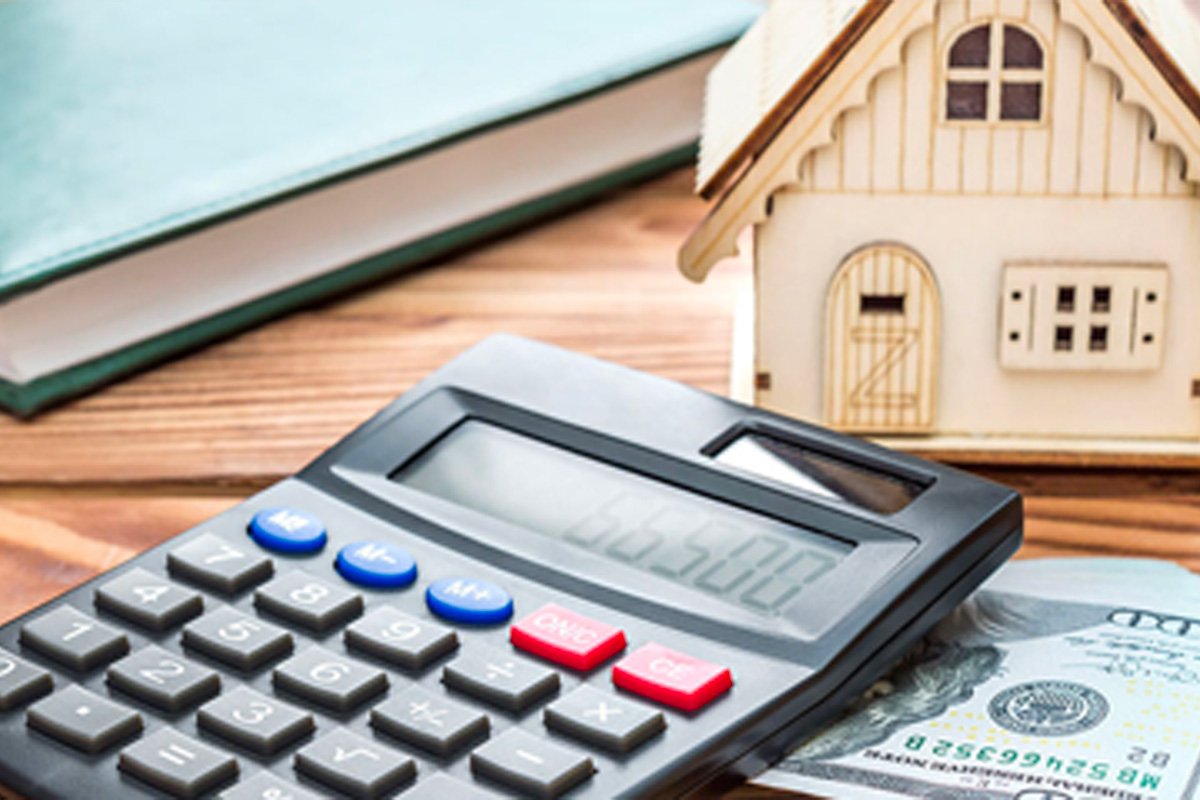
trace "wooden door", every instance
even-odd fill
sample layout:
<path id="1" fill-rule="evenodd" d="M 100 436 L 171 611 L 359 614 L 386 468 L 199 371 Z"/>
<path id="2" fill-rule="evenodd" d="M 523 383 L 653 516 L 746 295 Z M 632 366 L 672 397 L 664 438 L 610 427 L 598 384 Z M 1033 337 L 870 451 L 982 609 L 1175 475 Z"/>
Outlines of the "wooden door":
<path id="1" fill-rule="evenodd" d="M 868 433 L 921 433 L 931 431 L 935 416 L 940 305 L 937 287 L 930 269 L 918 255 L 902 245 L 882 244 L 865 247 L 849 255 L 835 274 L 828 290 L 826 312 L 825 405 L 826 424 L 838 429 Z"/>

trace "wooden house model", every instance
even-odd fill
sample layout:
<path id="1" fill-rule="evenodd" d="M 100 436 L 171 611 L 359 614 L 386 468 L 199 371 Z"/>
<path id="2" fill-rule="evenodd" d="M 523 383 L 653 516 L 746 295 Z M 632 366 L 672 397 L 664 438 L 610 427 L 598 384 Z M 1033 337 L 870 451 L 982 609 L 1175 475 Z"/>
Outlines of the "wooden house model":
<path id="1" fill-rule="evenodd" d="M 709 76 L 697 190 L 715 203 L 679 252 L 682 273 L 697 282 L 737 248 L 740 235 L 752 228 L 754 275 L 753 393 L 761 405 L 852 432 L 933 436 L 945 443 L 1022 442 L 1047 449 L 1147 443 L 1196 449 L 1200 429 L 1200 28 L 1182 0 L 777 0 Z"/>

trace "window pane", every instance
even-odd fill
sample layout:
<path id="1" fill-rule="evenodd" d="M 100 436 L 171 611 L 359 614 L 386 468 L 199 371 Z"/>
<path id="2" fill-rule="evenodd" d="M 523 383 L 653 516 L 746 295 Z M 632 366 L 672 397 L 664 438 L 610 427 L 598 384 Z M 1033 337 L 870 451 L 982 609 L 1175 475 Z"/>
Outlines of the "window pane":
<path id="1" fill-rule="evenodd" d="M 1110 311 L 1111 303 L 1111 287 L 1107 286 L 1097 286 L 1093 287 L 1092 298 L 1092 311 L 1096 313 L 1106 313 Z"/>
<path id="2" fill-rule="evenodd" d="M 1073 347 L 1073 335 L 1074 331 L 1073 327 L 1067 326 L 1056 326 L 1055 333 L 1054 347 L 1055 351 L 1070 351 Z"/>
<path id="3" fill-rule="evenodd" d="M 1035 38 L 1024 30 L 1007 24 L 1004 28 L 1003 55 L 1003 67 L 1008 68 L 1019 68 L 1040 69 L 1043 65 L 1043 53 Z"/>
<path id="4" fill-rule="evenodd" d="M 984 24 L 964 33 L 956 41 L 949 52 L 949 67 L 987 67 L 989 63 L 991 25 Z"/>
<path id="5" fill-rule="evenodd" d="M 1004 120 L 1027 120 L 1036 121 L 1041 119 L 1041 83 L 1012 83 L 1006 82 L 1001 84 L 1000 113 L 1000 118 Z"/>
<path id="6" fill-rule="evenodd" d="M 955 120 L 978 119 L 987 119 L 987 82 L 969 82 L 949 81 L 947 88 L 947 106 L 946 111 L 947 119 Z"/>
<path id="7" fill-rule="evenodd" d="M 1091 326 L 1089 340 L 1089 350 L 1098 352 L 1107 350 L 1108 340 L 1108 327 L 1102 325 L 1098 326 Z"/>
<path id="8" fill-rule="evenodd" d="M 1056 305 L 1056 310 L 1060 312 L 1073 312 L 1075 307 L 1075 300 L 1076 290 L 1074 286 L 1059 286 L 1057 290 Z"/>

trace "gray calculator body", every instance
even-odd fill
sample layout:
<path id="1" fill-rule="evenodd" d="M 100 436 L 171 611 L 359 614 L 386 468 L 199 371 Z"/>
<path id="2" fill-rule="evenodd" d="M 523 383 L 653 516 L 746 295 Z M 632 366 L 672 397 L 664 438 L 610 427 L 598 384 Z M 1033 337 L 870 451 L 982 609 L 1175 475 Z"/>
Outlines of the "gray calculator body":
<path id="1" fill-rule="evenodd" d="M 378 796 L 417 796 L 436 777 L 487 796 L 645 797 L 708 796 L 766 767 L 860 693 L 1018 548 L 1023 526 L 1018 494 L 987 481 L 637 372 L 512 336 L 486 339 L 405 394 L 296 475 L 0 628 L 0 668 L 6 652 L 51 679 L 0 710 L 0 785 L 26 798 L 188 796 L 141 773 L 130 749 L 158 733 L 177 732 L 232 759 L 235 770 L 191 786 L 198 796 L 246 797 L 275 778 L 319 796 L 369 796 L 298 762 L 328 736 L 354 734 L 407 766 L 379 788 Z M 30 723 L 31 709 L 75 685 L 137 714 L 141 723 L 92 754 Z M 582 668 L 515 644 L 515 625 L 551 606 L 622 632 L 624 647 Z M 262 752 L 201 723 L 198 710 L 243 687 L 310 718 L 310 726 L 284 744 L 270 743 Z M 112 682 L 113 666 L 150 645 L 215 674 L 220 686 L 170 711 Z M 733 684 L 691 704 L 615 676 L 616 668 L 652 644 L 726 670 Z M 487 721 L 444 752 L 396 735 L 374 712 L 411 689 Z M 201 605 L 156 629 L 97 604 L 97 590 L 135 568 L 198 596 Z M 246 668 L 194 645 L 181 631 L 221 609 L 287 632 L 289 644 Z M 121 634 L 126 646 L 84 667 L 54 657 L 21 631 L 64 605 Z M 454 643 L 413 665 L 357 645 L 346 630 L 384 608 L 454 635 Z M 377 681 L 339 706 L 280 678 L 281 667 L 314 645 Z M 203 536 L 267 559 L 270 569 L 233 588 L 195 580 L 170 556 Z M 349 581 L 334 555 L 361 541 L 393 542 L 413 557 L 417 578 L 404 588 L 379 588 Z M 264 601 L 262 587 L 296 573 L 359 598 L 332 620 L 309 625 Z M 256 512 L 270 508 L 300 509 L 323 522 L 328 541 L 316 552 L 292 553 L 259 548 L 246 529 Z M 450 577 L 502 588 L 511 600 L 512 617 L 483 624 L 445 616 L 428 596 L 433 583 Z M 552 708 L 586 723 L 605 701 L 654 725 L 613 745 L 552 716 Z M 532 696 L 518 699 L 478 691 L 460 677 L 478 664 L 512 668 L 541 680 Z M 629 675 L 667 663 L 660 657 L 631 665 Z"/>

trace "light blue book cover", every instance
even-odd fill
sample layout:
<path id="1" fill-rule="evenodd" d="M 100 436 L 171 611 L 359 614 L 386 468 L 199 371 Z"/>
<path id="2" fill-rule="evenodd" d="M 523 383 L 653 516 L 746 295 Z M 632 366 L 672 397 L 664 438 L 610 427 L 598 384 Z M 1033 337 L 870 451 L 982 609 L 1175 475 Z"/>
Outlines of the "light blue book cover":
<path id="1" fill-rule="evenodd" d="M 0 303 L 76 272 L 102 267 L 113 258 L 295 196 L 572 102 L 730 43 L 751 23 L 759 6 L 742 0 L 349 0 L 209 0 L 168 4 L 152 0 L 14 0 L 0 3 Z M 0 404 L 25 412 L 188 346 L 302 303 L 360 276 L 397 268 L 438 250 L 427 243 L 423 251 L 376 260 L 362 271 L 304 288 L 173 332 L 169 342 L 149 342 L 24 387 L 0 381 Z M 479 228 L 484 235 L 525 218 L 517 208 Z M 687 153 L 672 153 L 650 167 L 659 168 L 685 160 Z M 554 206 L 556 199 L 543 197 L 524 216 Z M 448 241 L 458 244 L 474 235 L 468 230 Z M 568 199 L 577 200 L 587 189 L 578 186 Z"/>

